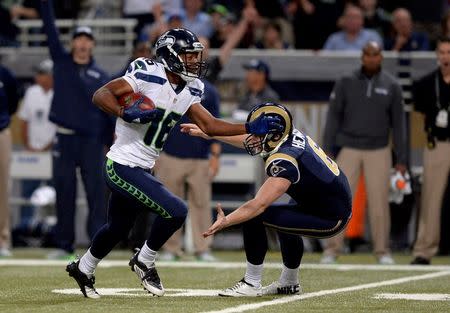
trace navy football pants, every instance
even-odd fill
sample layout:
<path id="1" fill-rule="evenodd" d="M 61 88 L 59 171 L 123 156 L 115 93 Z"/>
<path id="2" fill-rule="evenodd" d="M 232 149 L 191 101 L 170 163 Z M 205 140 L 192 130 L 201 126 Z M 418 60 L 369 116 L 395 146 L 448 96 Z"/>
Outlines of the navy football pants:
<path id="1" fill-rule="evenodd" d="M 348 216 L 341 219 L 329 219 L 315 215 L 313 212 L 321 212 L 320 208 L 306 207 L 293 203 L 282 205 L 273 205 L 267 208 L 265 212 L 259 216 L 243 224 L 244 243 L 247 260 L 251 263 L 257 265 L 262 264 L 268 248 L 266 231 L 264 227 L 270 227 L 277 230 L 284 265 L 289 268 L 297 268 L 300 264 L 303 253 L 303 242 L 301 236 L 305 236 L 319 238 L 325 238 L 333 236 L 337 234 L 343 230 L 351 217 L 351 198 L 349 198 L 348 204 L 344 207 L 335 208 L 337 212 L 348 211 Z M 329 205 L 340 206 L 337 202 Z"/>
<path id="2" fill-rule="evenodd" d="M 158 180 L 146 170 L 138 167 L 128 167 L 107 159 L 105 170 L 105 179 L 107 184 L 111 191 L 111 195 L 109 201 L 107 222 L 97 233 L 94 238 L 90 249 L 92 254 L 96 257 L 102 259 L 112 250 L 117 243 L 126 238 L 134 224 L 140 210 L 149 210 L 157 214 L 152 226 L 147 243 L 150 249 L 157 251 L 185 221 L 187 214 L 187 207 L 181 199 L 174 195 Z"/>
<path id="3" fill-rule="evenodd" d="M 98 138 L 85 136 L 57 134 L 55 143 L 53 147 L 53 181 L 56 192 L 56 204 L 57 224 L 55 228 L 55 242 L 57 247 L 70 253 L 74 252 L 75 228 L 76 196 L 77 189 L 76 170 L 79 167 L 87 198 L 89 211 L 87 221 L 87 231 L 91 241 L 95 234 L 105 222 L 106 218 L 105 193 L 106 191 L 102 176 L 102 168 L 104 157 L 104 146 Z"/>

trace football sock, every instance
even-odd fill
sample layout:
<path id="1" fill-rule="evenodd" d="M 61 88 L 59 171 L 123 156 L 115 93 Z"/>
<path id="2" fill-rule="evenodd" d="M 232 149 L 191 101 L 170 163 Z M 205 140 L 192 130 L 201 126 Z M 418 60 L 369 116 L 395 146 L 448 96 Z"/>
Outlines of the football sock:
<path id="1" fill-rule="evenodd" d="M 157 252 L 149 248 L 146 241 L 141 249 L 139 254 L 138 255 L 138 261 L 144 263 L 147 267 L 151 267 L 155 265 L 154 264 Z"/>
<path id="2" fill-rule="evenodd" d="M 250 284 L 257 288 L 261 287 L 261 283 L 263 267 L 263 264 L 257 265 L 251 264 L 251 263 L 247 261 L 247 265 L 246 272 L 244 278 L 245 281 Z"/>
<path id="3" fill-rule="evenodd" d="M 299 283 L 298 275 L 299 271 L 299 267 L 292 269 L 286 267 L 283 263 L 282 270 L 279 280 L 279 283 L 283 286 L 290 285 L 294 285 Z"/>
<path id="4" fill-rule="evenodd" d="M 278 236 L 280 244 L 280 248 L 281 250 L 283 263 L 287 268 L 294 269 L 299 267 L 300 265 L 304 250 L 303 242 L 301 236 L 286 233 L 278 232 Z"/>
<path id="5" fill-rule="evenodd" d="M 243 234 L 246 257 L 247 262 L 254 264 L 263 264 L 264 260 L 268 247 L 267 239 L 266 230 L 261 218 L 259 216 L 248 221 L 243 224 Z"/>
<path id="6" fill-rule="evenodd" d="M 85 274 L 90 278 L 92 277 L 98 264 L 98 263 L 102 260 L 95 257 L 91 254 L 90 249 L 88 249 L 88 250 L 81 258 L 78 266 L 80 271 Z"/>

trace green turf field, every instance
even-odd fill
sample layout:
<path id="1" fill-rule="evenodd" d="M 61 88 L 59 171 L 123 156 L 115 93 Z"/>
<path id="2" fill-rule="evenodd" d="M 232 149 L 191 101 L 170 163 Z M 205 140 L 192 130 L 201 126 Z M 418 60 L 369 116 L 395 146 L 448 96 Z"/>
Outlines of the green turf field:
<path id="1" fill-rule="evenodd" d="M 450 257 L 435 258 L 431 267 L 415 266 L 407 266 L 410 256 L 396 255 L 397 266 L 376 266 L 373 256 L 365 254 L 342 256 L 338 265 L 323 266 L 318 263 L 320 255 L 314 254 L 305 255 L 300 277 L 304 293 L 297 296 L 246 298 L 224 298 L 215 296 L 216 290 L 229 287 L 242 278 L 244 271 L 244 256 L 242 252 L 223 252 L 215 254 L 222 262 L 212 263 L 200 263 L 188 258 L 178 262 L 159 262 L 158 269 L 161 279 L 167 291 L 165 296 L 160 298 L 150 296 L 142 290 L 136 277 L 127 266 L 127 258 L 132 254 L 125 251 L 114 251 L 103 263 L 96 273 L 96 286 L 103 298 L 96 300 L 83 298 L 74 281 L 65 274 L 65 261 L 47 261 L 44 256 L 49 251 L 28 249 L 14 251 L 16 258 L 0 259 L 0 312 L 134 312 L 278 312 L 282 313 L 309 312 L 450 312 Z M 267 258 L 267 266 L 264 272 L 264 284 L 268 284 L 279 276 L 280 257 L 278 253 L 270 253 Z"/>

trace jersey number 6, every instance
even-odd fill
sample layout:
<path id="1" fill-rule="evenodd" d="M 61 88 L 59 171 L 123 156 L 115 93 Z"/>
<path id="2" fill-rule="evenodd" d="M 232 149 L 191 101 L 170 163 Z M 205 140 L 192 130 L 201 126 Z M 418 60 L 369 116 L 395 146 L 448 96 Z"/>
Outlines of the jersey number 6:
<path id="1" fill-rule="evenodd" d="M 330 158 L 326 155 L 324 151 L 315 143 L 315 141 L 308 136 L 306 136 L 308 141 L 308 143 L 313 150 L 316 154 L 325 164 L 335 176 L 339 176 L 340 171 L 337 164 Z"/>

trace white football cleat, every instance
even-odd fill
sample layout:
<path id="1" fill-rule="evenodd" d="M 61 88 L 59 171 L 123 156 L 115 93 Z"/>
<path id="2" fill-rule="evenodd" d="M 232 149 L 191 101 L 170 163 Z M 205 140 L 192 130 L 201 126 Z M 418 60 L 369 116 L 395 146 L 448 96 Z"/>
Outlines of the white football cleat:
<path id="1" fill-rule="evenodd" d="M 269 285 L 262 288 L 262 294 L 265 295 L 293 295 L 302 293 L 302 290 L 299 284 L 289 285 L 281 285 L 280 282 L 276 281 Z"/>
<path id="2" fill-rule="evenodd" d="M 248 283 L 243 279 L 237 283 L 232 287 L 223 290 L 219 292 L 218 296 L 233 297 L 257 297 L 262 296 L 262 287 L 257 288 L 252 285 Z"/>

